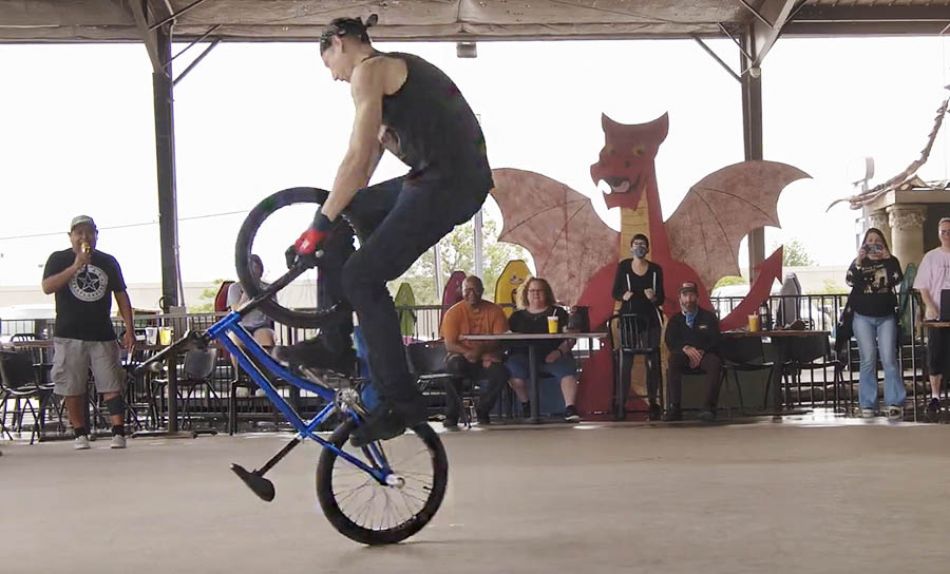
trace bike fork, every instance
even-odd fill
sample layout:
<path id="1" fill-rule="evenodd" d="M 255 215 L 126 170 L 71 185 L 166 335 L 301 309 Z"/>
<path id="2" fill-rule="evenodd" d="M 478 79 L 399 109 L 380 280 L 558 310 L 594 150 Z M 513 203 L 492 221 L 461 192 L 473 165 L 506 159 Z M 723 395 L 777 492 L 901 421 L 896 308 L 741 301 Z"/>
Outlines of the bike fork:
<path id="1" fill-rule="evenodd" d="M 299 437 L 295 437 L 280 450 L 259 469 L 249 471 L 239 464 L 232 463 L 231 470 L 260 498 L 265 501 L 269 502 L 273 500 L 275 496 L 275 489 L 273 483 L 268 479 L 263 476 L 280 461 L 285 456 L 302 441 Z"/>

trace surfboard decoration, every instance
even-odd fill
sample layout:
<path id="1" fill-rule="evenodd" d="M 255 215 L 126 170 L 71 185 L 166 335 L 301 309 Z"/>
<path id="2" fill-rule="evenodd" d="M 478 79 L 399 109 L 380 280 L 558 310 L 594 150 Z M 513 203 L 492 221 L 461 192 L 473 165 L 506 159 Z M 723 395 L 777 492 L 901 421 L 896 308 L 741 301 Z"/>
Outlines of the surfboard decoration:
<path id="1" fill-rule="evenodd" d="M 400 327 L 400 331 L 403 337 L 413 337 L 415 334 L 415 328 L 417 320 L 416 312 L 414 308 L 416 304 L 414 294 L 411 285 L 407 282 L 403 282 L 398 287 L 394 302 L 399 317 Z"/>
<path id="2" fill-rule="evenodd" d="M 506 265 L 496 281 L 495 290 L 494 302 L 503 307 L 506 317 L 510 317 L 516 307 L 520 287 L 524 284 L 527 279 L 531 277 L 531 272 L 527 264 L 524 260 L 519 259 L 509 261 Z"/>
<path id="3" fill-rule="evenodd" d="M 463 271 L 457 270 L 451 273 L 443 291 L 442 298 L 442 306 L 439 323 L 441 327 L 441 320 L 448 309 L 457 303 L 462 300 L 461 288 L 466 275 Z"/>

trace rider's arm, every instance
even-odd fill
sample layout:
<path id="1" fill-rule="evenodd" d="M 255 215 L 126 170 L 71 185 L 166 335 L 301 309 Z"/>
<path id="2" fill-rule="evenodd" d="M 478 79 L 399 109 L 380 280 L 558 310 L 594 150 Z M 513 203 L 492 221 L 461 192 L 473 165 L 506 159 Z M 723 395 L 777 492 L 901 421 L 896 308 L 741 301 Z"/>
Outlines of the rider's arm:
<path id="1" fill-rule="evenodd" d="M 382 99 L 384 95 L 384 86 L 386 63 L 384 58 L 377 58 L 356 67 L 351 80 L 352 91 L 355 107 L 355 117 L 347 151 L 339 167 L 334 183 L 327 200 L 320 210 L 329 220 L 334 220 L 349 203 L 357 190 L 366 187 L 380 158 L 381 150 L 378 135 L 382 121 Z"/>

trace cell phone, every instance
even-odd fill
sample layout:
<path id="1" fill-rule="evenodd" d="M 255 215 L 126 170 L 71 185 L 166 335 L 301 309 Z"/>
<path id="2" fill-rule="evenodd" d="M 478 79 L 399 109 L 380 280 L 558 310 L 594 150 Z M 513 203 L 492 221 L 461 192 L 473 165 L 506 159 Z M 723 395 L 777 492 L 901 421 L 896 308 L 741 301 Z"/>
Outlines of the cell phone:
<path id="1" fill-rule="evenodd" d="M 883 246 L 879 244 L 864 244 L 863 249 L 868 253 L 879 253 L 883 252 Z"/>

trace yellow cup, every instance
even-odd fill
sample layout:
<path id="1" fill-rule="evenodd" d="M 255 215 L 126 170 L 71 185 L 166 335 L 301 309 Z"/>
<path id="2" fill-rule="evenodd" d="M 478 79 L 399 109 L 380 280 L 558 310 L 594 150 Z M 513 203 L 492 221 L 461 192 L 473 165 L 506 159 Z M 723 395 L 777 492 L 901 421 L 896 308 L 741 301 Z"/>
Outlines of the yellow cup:
<path id="1" fill-rule="evenodd" d="M 555 334 L 559 332 L 559 325 L 558 318 L 555 314 L 555 316 L 550 316 L 547 318 L 548 324 L 548 333 Z"/>
<path id="2" fill-rule="evenodd" d="M 748 330 L 751 332 L 759 332 L 761 329 L 760 317 L 756 314 L 748 315 Z"/>
<path id="3" fill-rule="evenodd" d="M 159 340 L 160 344 L 166 346 L 171 344 L 172 342 L 173 331 L 172 327 L 160 327 L 159 332 Z"/>

